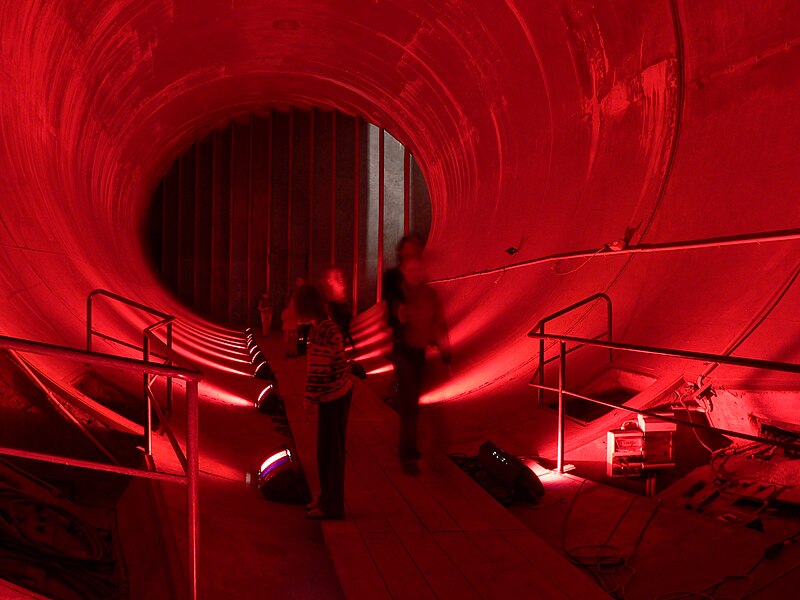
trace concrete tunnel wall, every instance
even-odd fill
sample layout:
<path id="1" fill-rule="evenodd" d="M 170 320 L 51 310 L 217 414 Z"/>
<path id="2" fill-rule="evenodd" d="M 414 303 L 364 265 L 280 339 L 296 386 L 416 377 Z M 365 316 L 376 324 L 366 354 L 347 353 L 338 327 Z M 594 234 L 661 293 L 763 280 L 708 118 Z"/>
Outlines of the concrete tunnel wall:
<path id="1" fill-rule="evenodd" d="M 152 190 L 174 159 L 200 137 L 238 115 L 273 106 L 334 107 L 384 126 L 411 149 L 426 173 L 434 216 L 428 245 L 432 278 L 450 278 L 547 256 L 582 251 L 590 254 L 623 237 L 632 247 L 800 228 L 800 162 L 796 141 L 800 136 L 800 5 L 792 0 L 701 2 L 451 0 L 447 2 L 351 0 L 261 1 L 171 0 L 0 0 L 0 298 L 0 333 L 81 347 L 85 336 L 84 303 L 88 291 L 101 286 L 160 308 L 200 327 L 210 327 L 173 299 L 147 266 L 141 232 Z M 614 299 L 616 340 L 720 353 L 742 340 L 739 355 L 798 362 L 800 288 L 792 284 L 800 268 L 797 240 L 712 249 L 636 255 L 605 252 L 436 284 L 446 301 L 457 365 L 454 378 L 427 398 L 433 400 L 478 396 L 507 387 L 519 391 L 532 373 L 533 343 L 524 335 L 539 318 L 592 293 L 604 290 Z M 595 313 L 582 323 L 577 315 L 557 327 L 593 336 Z M 654 360 L 630 359 L 650 368 L 683 368 Z M 138 317 L 121 313 L 133 336 Z"/>

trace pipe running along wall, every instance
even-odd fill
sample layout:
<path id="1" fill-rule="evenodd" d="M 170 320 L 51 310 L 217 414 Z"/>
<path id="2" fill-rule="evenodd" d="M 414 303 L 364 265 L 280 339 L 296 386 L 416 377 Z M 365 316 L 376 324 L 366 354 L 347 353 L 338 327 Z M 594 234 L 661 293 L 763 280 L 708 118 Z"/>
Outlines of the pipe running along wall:
<path id="1" fill-rule="evenodd" d="M 617 340 L 719 353 L 739 341 L 739 354 L 786 361 L 798 360 L 798 285 L 789 285 L 799 265 L 797 241 L 647 254 L 591 253 L 620 238 L 635 246 L 754 234 L 800 227 L 800 161 L 795 145 L 800 133 L 800 5 L 790 0 L 724 2 L 589 0 L 515 1 L 306 1 L 124 0 L 109 2 L 66 0 L 1 0 L 0 5 L 0 272 L 2 333 L 79 346 L 83 337 L 83 301 L 89 290 L 102 286 L 174 313 L 192 329 L 212 327 L 178 304 L 147 267 L 141 232 L 151 192 L 174 159 L 198 139 L 235 116 L 272 107 L 324 107 L 358 115 L 393 132 L 419 160 L 431 191 L 430 276 L 451 280 L 437 285 L 447 305 L 457 366 L 455 376 L 429 396 L 429 400 L 464 398 L 522 384 L 530 377 L 533 345 L 524 335 L 539 318 L 598 290 L 613 297 Z M 579 250 L 590 255 L 463 279 L 457 276 Z M 561 324 L 574 335 L 594 334 L 591 316 Z"/>

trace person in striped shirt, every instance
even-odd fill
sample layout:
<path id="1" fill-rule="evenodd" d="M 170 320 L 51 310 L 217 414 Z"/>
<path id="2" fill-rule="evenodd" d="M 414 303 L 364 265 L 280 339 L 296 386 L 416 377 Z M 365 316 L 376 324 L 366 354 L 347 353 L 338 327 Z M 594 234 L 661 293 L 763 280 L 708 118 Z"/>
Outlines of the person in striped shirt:
<path id="1" fill-rule="evenodd" d="M 307 517 L 313 519 L 340 519 L 344 517 L 344 480 L 346 431 L 353 386 L 345 353 L 342 330 L 327 314 L 325 298 L 318 288 L 312 285 L 303 285 L 295 292 L 294 303 L 298 323 L 311 325 L 307 350 L 307 382 L 304 398 L 318 407 L 317 458 L 321 492 L 317 501 L 307 505 Z"/>

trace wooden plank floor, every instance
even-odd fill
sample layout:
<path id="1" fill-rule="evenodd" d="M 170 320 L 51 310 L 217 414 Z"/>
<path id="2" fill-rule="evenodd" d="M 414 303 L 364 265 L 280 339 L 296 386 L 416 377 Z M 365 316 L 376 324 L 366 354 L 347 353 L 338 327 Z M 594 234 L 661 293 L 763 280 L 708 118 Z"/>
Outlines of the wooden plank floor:
<path id="1" fill-rule="evenodd" d="M 346 520 L 321 522 L 341 585 L 348 599 L 387 598 L 405 599 L 532 598 L 584 599 L 609 597 L 585 574 L 536 536 L 437 449 L 423 444 L 419 477 L 404 475 L 396 456 L 398 416 L 367 387 L 359 383 L 355 389 L 347 433 L 346 496 Z M 305 359 L 286 360 L 274 349 L 266 354 L 279 382 L 296 448 L 315 498 L 319 487 L 316 466 L 316 413 L 302 402 L 305 379 Z"/>

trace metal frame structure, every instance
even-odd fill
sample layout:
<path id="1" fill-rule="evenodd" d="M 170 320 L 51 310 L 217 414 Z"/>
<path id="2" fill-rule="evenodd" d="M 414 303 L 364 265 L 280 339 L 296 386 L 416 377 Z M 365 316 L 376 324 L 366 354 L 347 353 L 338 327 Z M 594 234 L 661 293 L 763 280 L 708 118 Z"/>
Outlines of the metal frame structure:
<path id="1" fill-rule="evenodd" d="M 184 475 L 173 474 L 108 464 L 0 446 L 0 455 L 8 456 L 149 479 L 187 484 L 187 494 L 189 597 L 194 600 L 197 596 L 197 566 L 199 531 L 199 452 L 198 385 L 203 376 L 201 372 L 176 366 L 151 363 L 146 361 L 43 343 L 24 339 L 0 336 L 0 348 L 23 353 L 30 353 L 143 374 L 145 378 L 150 375 L 181 379 L 186 382 L 186 456 L 181 461 Z M 89 345 L 93 334 L 89 334 Z"/>
<path id="2" fill-rule="evenodd" d="M 91 353 L 93 337 L 96 336 L 142 352 L 142 360 L 149 363 L 152 357 L 164 358 L 166 366 L 173 366 L 173 324 L 175 317 L 160 311 L 104 289 L 96 289 L 88 295 L 86 303 L 87 341 L 86 349 Z M 142 346 L 140 347 L 119 338 L 103 333 L 94 329 L 94 299 L 98 296 L 105 297 L 115 301 L 160 318 L 160 319 L 142 330 Z M 144 428 L 144 444 L 146 455 L 152 455 L 152 409 L 154 404 L 158 406 L 152 391 L 152 385 L 158 375 L 144 373 L 143 378 L 143 398 L 146 409 L 146 414 Z M 159 413 L 168 418 L 172 414 L 173 384 L 172 377 L 167 375 L 166 390 L 166 408 Z M 160 354 L 151 350 L 152 343 L 163 343 L 166 347 L 166 354 Z M 166 331 L 164 343 L 155 336 L 155 330 L 165 326 Z"/>
<path id="3" fill-rule="evenodd" d="M 530 384 L 540 391 L 558 392 L 557 472 L 564 473 L 565 437 L 565 397 L 569 396 L 600 405 L 648 416 L 661 420 L 690 426 L 699 429 L 710 430 L 728 436 L 790 449 L 796 452 L 800 450 L 800 445 L 742 433 L 693 422 L 667 417 L 648 411 L 621 406 L 591 398 L 566 390 L 566 362 L 569 352 L 584 346 L 603 348 L 613 351 L 620 351 L 662 356 L 702 362 L 714 362 L 726 365 L 790 373 L 800 375 L 800 364 L 789 363 L 682 350 L 602 341 L 592 338 L 547 334 L 537 330 L 539 323 L 527 336 L 540 340 L 540 368 L 543 372 L 542 364 L 544 339 L 559 342 L 559 355 L 553 358 L 559 361 L 559 382 L 557 388 L 534 383 Z M 567 344 L 578 344 L 568 351 Z"/>
<path id="4" fill-rule="evenodd" d="M 534 327 L 532 332 L 538 329 L 539 336 L 545 336 L 545 324 L 572 311 L 602 299 L 606 304 L 607 314 L 607 330 L 591 340 L 595 340 L 605 335 L 610 343 L 613 339 L 612 300 L 606 293 L 596 293 L 570 305 L 541 319 Z M 543 392 L 546 391 L 544 387 L 545 366 L 558 358 L 556 356 L 545 361 L 545 337 L 539 337 L 539 355 L 538 368 L 539 384 L 535 386 L 537 390 L 537 398 L 539 406 L 543 406 L 544 400 Z M 568 351 L 573 352 L 584 345 L 578 345 Z M 609 361 L 613 359 L 613 350 L 609 350 Z M 560 371 L 560 376 L 564 376 L 564 372 Z"/>

